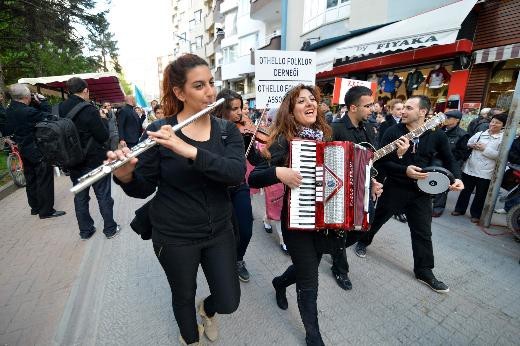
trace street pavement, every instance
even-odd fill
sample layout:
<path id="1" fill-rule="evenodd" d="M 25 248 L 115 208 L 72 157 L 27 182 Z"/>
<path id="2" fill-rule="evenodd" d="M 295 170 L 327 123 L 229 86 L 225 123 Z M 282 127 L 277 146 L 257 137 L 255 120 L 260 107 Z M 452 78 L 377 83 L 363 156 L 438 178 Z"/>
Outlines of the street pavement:
<path id="1" fill-rule="evenodd" d="M 0 345 L 178 345 L 178 331 L 172 311 L 170 290 L 165 276 L 153 252 L 151 241 L 142 241 L 129 227 L 135 209 L 145 202 L 124 196 L 119 187 L 113 185 L 114 213 L 123 230 L 119 237 L 108 241 L 100 231 L 86 243 L 79 240 L 68 178 L 56 178 L 56 208 L 68 211 L 67 215 L 58 219 L 41 220 L 29 214 L 23 190 L 19 190 L 0 202 Z M 437 277 L 450 286 L 449 294 L 438 294 L 414 279 L 409 231 L 406 225 L 393 220 L 389 221 L 378 234 L 365 259 L 358 258 L 351 249 L 347 249 L 353 286 L 352 291 L 343 291 L 336 284 L 330 272 L 331 256 L 325 255 L 320 266 L 320 283 L 318 303 L 320 326 L 326 345 L 402 345 L 517 345 L 520 333 L 520 245 L 501 226 L 484 230 L 470 223 L 468 217 L 454 217 L 449 214 L 457 195 L 451 192 L 445 216 L 433 220 L 432 228 Z M 231 315 L 218 316 L 220 337 L 213 345 L 304 345 L 304 332 L 299 315 L 294 287 L 288 288 L 289 310 L 283 311 L 276 306 L 271 280 L 290 264 L 290 258 L 280 251 L 275 234 L 266 234 L 262 228 L 263 196 L 255 194 L 253 202 L 255 220 L 252 240 L 245 258 L 251 277 L 250 283 L 241 283 L 242 293 L 240 307 Z M 203 273 L 199 270 L 197 300 L 205 298 L 209 292 Z M 99 230 L 103 227 L 94 196 L 90 208 Z M 495 215 L 494 223 L 504 223 L 504 217 Z"/>

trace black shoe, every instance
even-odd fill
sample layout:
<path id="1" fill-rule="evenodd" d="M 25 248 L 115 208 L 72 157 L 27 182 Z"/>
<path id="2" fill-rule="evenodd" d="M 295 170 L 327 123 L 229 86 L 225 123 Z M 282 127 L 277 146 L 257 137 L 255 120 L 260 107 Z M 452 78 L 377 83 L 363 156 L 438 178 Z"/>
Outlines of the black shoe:
<path id="1" fill-rule="evenodd" d="M 438 280 L 434 277 L 429 278 L 421 277 L 416 277 L 418 281 L 428 286 L 434 291 L 438 293 L 448 293 L 449 291 L 449 287 L 441 281 Z"/>
<path id="2" fill-rule="evenodd" d="M 115 230 L 110 234 L 109 235 L 105 235 L 107 239 L 112 239 L 119 235 L 121 231 L 121 226 L 119 225 L 117 225 Z"/>
<path id="3" fill-rule="evenodd" d="M 66 212 L 64 211 L 54 211 L 53 213 L 48 215 L 42 216 L 40 214 L 39 218 L 41 219 L 44 219 L 56 217 L 62 216 L 66 214 Z"/>
<path id="4" fill-rule="evenodd" d="M 279 308 L 283 310 L 287 310 L 288 308 L 288 303 L 286 295 L 286 287 L 282 285 L 282 280 L 280 277 L 276 277 L 272 280 L 272 284 L 275 290 L 276 294 L 276 301 Z"/>
<path id="5" fill-rule="evenodd" d="M 39 213 L 39 211 L 37 210 L 31 209 L 31 215 L 38 215 Z"/>
<path id="6" fill-rule="evenodd" d="M 436 218 L 440 217 L 443 213 L 444 212 L 434 212 L 436 211 L 432 212 L 432 217 Z"/>
<path id="7" fill-rule="evenodd" d="M 87 233 L 80 233 L 80 239 L 84 241 L 89 239 L 95 234 L 96 230 L 95 227 L 91 232 Z"/>
<path id="8" fill-rule="evenodd" d="M 352 284 L 348 276 L 348 274 L 338 273 L 333 269 L 332 268 L 332 272 L 335 279 L 339 287 L 345 290 L 351 290 L 352 288 Z"/>
<path id="9" fill-rule="evenodd" d="M 237 271 L 240 281 L 244 282 L 248 282 L 250 279 L 250 275 L 245 265 L 245 261 L 237 261 Z"/>
<path id="10" fill-rule="evenodd" d="M 398 214 L 394 215 L 394 218 L 399 221 L 403 223 L 407 223 L 407 219 L 405 214 Z"/>
<path id="11" fill-rule="evenodd" d="M 366 246 L 360 242 L 358 241 L 356 244 L 354 251 L 357 256 L 361 258 L 365 258 L 366 256 Z"/>

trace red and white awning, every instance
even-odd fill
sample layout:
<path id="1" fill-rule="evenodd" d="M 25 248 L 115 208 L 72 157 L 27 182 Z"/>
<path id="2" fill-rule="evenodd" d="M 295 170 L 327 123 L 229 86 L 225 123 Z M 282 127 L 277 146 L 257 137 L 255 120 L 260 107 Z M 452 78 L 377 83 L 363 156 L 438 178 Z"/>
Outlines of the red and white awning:
<path id="1" fill-rule="evenodd" d="M 507 60 L 516 58 L 520 58 L 520 43 L 497 47 L 479 50 L 474 53 L 475 57 L 475 64 L 497 61 Z"/>

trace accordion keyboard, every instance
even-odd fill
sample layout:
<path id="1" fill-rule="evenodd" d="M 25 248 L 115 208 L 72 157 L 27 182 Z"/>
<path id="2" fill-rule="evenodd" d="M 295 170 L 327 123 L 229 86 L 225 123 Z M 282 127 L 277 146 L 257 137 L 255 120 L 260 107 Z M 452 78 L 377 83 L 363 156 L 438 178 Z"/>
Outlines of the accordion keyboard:
<path id="1" fill-rule="evenodd" d="M 299 159 L 291 162 L 291 168 L 299 172 L 302 176 L 302 182 L 300 186 L 291 190 L 291 197 L 289 201 L 289 205 L 291 218 L 289 228 L 311 229 L 315 228 L 316 220 L 315 214 L 316 198 L 316 143 L 309 141 L 301 141 L 292 143 L 291 150 L 291 157 Z"/>

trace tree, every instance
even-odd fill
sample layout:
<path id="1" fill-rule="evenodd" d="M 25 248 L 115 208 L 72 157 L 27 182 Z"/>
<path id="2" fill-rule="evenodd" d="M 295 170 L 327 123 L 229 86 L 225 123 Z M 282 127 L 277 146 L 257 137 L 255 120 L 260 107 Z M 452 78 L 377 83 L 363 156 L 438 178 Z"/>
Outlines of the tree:
<path id="1" fill-rule="evenodd" d="M 16 82 L 20 77 L 69 74 L 108 70 L 109 66 L 107 62 L 109 56 L 115 69 L 120 71 L 117 55 L 117 44 L 109 30 L 105 12 L 91 13 L 95 7 L 97 0 L 0 0 L 0 88 L 5 84 Z M 88 46 L 95 55 L 87 56 L 83 52 Z M 77 28 L 85 28 L 89 35 L 82 34 Z M 91 35 L 98 40 L 93 43 L 88 43 Z"/>

